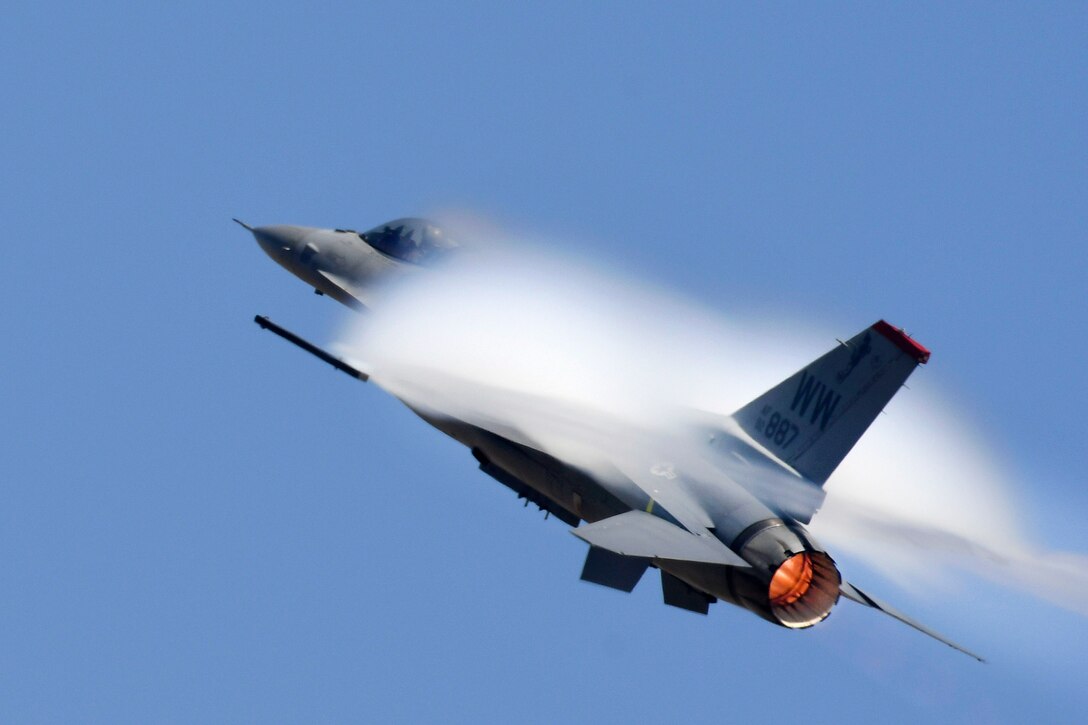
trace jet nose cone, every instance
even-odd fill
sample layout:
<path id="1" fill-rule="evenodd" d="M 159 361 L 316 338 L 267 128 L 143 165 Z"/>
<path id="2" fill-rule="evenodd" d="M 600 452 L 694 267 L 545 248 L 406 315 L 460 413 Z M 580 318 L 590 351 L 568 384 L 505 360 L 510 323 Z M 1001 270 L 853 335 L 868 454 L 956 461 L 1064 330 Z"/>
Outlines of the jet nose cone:
<path id="1" fill-rule="evenodd" d="M 270 256 L 276 259 L 280 258 L 284 255 L 296 252 L 303 247 L 305 235 L 312 230 L 307 228 L 287 225 L 276 225 L 249 228 L 261 248 Z"/>

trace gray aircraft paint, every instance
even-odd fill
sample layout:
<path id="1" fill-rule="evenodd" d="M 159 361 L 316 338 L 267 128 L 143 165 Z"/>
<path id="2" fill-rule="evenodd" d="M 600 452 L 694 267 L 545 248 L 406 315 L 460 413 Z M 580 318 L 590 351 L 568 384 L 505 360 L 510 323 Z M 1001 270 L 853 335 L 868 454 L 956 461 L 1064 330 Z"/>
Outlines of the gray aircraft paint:
<path id="1" fill-rule="evenodd" d="M 355 309 L 373 305 L 379 296 L 383 287 L 398 276 L 416 273 L 419 269 L 418 265 L 394 258 L 377 250 L 355 230 L 336 230 L 290 225 L 252 227 L 240 221 L 236 221 L 251 232 L 262 249 L 272 259 L 315 290 Z"/>

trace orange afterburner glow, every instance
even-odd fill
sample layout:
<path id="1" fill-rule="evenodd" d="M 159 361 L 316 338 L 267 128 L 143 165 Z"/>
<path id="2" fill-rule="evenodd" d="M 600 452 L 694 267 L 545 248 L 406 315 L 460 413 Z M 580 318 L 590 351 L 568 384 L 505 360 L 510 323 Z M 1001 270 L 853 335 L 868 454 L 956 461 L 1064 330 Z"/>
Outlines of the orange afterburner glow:
<path id="1" fill-rule="evenodd" d="M 809 589 L 813 579 L 813 566 L 807 553 L 800 553 L 792 556 L 780 565 L 772 578 L 769 588 L 770 604 L 775 607 L 786 606 L 795 602 L 803 597 Z"/>

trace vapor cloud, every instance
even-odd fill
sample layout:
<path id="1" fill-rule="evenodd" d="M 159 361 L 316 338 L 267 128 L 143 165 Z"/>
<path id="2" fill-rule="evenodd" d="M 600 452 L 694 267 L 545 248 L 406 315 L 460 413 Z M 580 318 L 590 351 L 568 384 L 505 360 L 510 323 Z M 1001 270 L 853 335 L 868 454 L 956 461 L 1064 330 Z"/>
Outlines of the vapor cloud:
<path id="1" fill-rule="evenodd" d="M 541 245 L 498 243 L 488 234 L 489 241 L 466 249 L 443 267 L 426 270 L 389 290 L 378 310 L 351 323 L 341 336 L 338 350 L 371 373 L 371 380 L 416 408 L 460 418 L 546 450 L 593 472 L 610 471 L 610 463 L 639 464 L 650 450 L 684 466 L 703 466 L 697 429 L 714 424 L 828 349 L 834 340 L 856 330 L 822 331 L 794 322 L 719 315 L 653 285 L 607 273 L 601 267 Z M 1017 515 L 1012 488 L 988 443 L 977 436 L 969 420 L 943 403 L 922 372 L 897 396 L 827 484 L 827 501 L 810 526 L 832 551 L 848 552 L 907 588 L 931 591 L 954 572 L 966 570 L 1023 590 L 1088 615 L 1088 556 L 1043 550 L 1032 544 Z"/>

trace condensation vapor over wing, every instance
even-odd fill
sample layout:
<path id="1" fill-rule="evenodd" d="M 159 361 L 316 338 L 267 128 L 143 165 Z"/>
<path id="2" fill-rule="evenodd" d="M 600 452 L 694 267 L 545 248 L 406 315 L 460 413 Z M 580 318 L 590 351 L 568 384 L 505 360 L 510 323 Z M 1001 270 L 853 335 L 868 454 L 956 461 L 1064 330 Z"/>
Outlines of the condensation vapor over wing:
<path id="1" fill-rule="evenodd" d="M 705 465 L 697 442 L 708 420 L 722 419 L 831 346 L 836 335 L 801 323 L 719 315 L 655 285 L 610 274 L 584 259 L 558 253 L 565 245 L 497 242 L 492 232 L 487 243 L 475 245 L 444 265 L 401 284 L 373 314 L 348 323 L 337 349 L 372 372 L 372 380 L 416 408 L 445 413 L 533 444 L 592 472 L 612 460 L 650 447 L 695 470 Z M 1043 551 L 1031 543 L 1017 517 L 1010 486 L 991 446 L 971 433 L 971 422 L 945 405 L 927 380 L 901 392 L 828 482 L 826 503 L 813 520 L 813 531 L 834 549 L 851 553 L 906 586 L 937 582 L 944 566 L 960 566 L 1083 613 L 1088 591 L 1085 556 Z"/>

